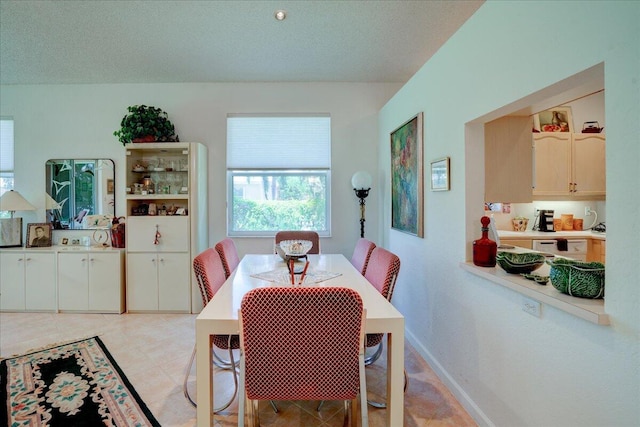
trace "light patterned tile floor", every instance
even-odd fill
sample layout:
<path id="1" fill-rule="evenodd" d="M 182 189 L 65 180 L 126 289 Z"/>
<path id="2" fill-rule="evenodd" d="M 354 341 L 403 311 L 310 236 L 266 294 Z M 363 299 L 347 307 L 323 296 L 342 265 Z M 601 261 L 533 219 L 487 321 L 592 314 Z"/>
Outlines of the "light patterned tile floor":
<path id="1" fill-rule="evenodd" d="M 195 315 L 167 314 L 125 314 L 121 315 L 32 313 L 0 313 L 0 357 L 6 357 L 56 343 L 98 335 L 104 342 L 139 394 L 163 427 L 191 427 L 196 425 L 195 410 L 184 397 L 182 387 L 185 372 L 195 339 Z M 405 367 L 410 380 L 405 396 L 405 427 L 473 426 L 477 425 L 414 349 L 406 345 Z M 326 402 L 320 412 L 315 411 L 318 402 L 276 402 L 280 412 L 276 415 L 267 403 L 260 405 L 261 425 L 276 427 L 310 426 L 332 427 L 342 425 L 343 415 L 342 402 Z M 385 363 L 382 358 L 367 369 L 367 385 L 370 399 L 380 400 L 385 388 Z M 215 416 L 215 427 L 237 426 L 237 398 L 226 411 Z M 228 395 L 233 383 L 229 372 L 219 371 L 215 380 L 221 389 L 217 392 L 216 401 Z M 381 427 L 385 425 L 386 410 L 369 407 L 370 427 Z M 195 396 L 195 366 L 188 381 L 188 389 Z"/>

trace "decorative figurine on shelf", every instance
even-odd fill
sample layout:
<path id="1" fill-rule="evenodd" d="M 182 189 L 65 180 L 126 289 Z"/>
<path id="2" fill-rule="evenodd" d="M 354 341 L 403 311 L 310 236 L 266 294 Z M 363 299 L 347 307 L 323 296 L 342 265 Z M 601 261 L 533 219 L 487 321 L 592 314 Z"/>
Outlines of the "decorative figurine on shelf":
<path id="1" fill-rule="evenodd" d="M 473 263 L 478 266 L 487 267 L 495 267 L 496 263 L 497 246 L 496 242 L 488 238 L 488 234 L 490 221 L 490 217 L 484 216 L 481 219 L 482 229 L 482 236 L 480 239 L 473 241 Z"/>

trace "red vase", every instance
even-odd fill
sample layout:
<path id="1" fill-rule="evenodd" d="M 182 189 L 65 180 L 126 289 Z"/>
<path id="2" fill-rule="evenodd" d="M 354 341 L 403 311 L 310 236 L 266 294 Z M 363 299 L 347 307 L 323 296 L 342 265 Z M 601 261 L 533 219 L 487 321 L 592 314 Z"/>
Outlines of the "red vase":
<path id="1" fill-rule="evenodd" d="M 488 238 L 488 234 L 490 218 L 484 215 L 481 219 L 482 229 L 482 236 L 480 239 L 473 241 L 473 263 L 478 266 L 487 267 L 495 267 L 496 263 L 497 246 L 496 242 Z"/>

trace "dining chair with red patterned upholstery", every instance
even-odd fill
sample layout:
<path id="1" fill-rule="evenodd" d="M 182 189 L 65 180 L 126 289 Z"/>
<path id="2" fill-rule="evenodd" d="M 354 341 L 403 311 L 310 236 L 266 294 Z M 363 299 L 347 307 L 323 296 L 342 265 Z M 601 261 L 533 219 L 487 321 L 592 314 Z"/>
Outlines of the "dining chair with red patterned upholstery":
<path id="1" fill-rule="evenodd" d="M 193 263 L 194 273 L 198 283 L 204 307 L 211 300 L 226 280 L 225 270 L 220 255 L 213 248 L 208 248 L 194 258 Z M 212 351 L 214 364 L 224 369 L 228 369 L 232 371 L 235 388 L 232 396 L 230 400 L 220 407 L 213 410 L 215 414 L 227 408 L 236 396 L 238 388 L 238 381 L 236 369 L 237 364 L 234 359 L 233 351 L 240 348 L 239 335 L 213 335 L 211 341 L 213 346 L 211 350 Z M 185 396 L 192 405 L 196 407 L 196 404 L 189 394 L 187 384 L 196 353 L 195 345 L 188 365 L 183 385 L 183 391 Z M 214 350 L 214 347 L 228 351 L 229 355 L 229 360 L 224 360 L 219 357 Z"/>
<path id="2" fill-rule="evenodd" d="M 228 278 L 238 265 L 240 261 L 235 244 L 231 238 L 226 238 L 216 243 L 215 248 L 219 255 L 222 261 L 224 268 L 226 278 Z"/>
<path id="3" fill-rule="evenodd" d="M 400 260 L 398 256 L 383 248 L 379 247 L 375 247 L 371 253 L 364 276 L 381 294 L 384 297 L 390 302 L 392 297 L 400 267 Z M 365 347 L 370 348 L 377 347 L 373 354 L 365 357 L 365 365 L 367 366 L 375 362 L 381 356 L 383 349 L 383 340 L 384 334 L 366 334 Z M 368 401 L 369 404 L 378 408 L 385 408 L 387 404 L 373 401 Z M 407 386 L 407 377 L 405 371 L 405 391 Z"/>
<path id="4" fill-rule="evenodd" d="M 318 232 L 305 230 L 297 231 L 291 231 L 280 231 L 276 233 L 275 238 L 275 243 L 276 245 L 285 240 L 307 240 L 312 242 L 313 244 L 312 248 L 309 250 L 308 254 L 320 254 L 320 244 Z"/>
<path id="5" fill-rule="evenodd" d="M 345 400 L 345 421 L 350 420 L 355 427 L 355 408 L 360 405 L 362 426 L 368 426 L 364 364 L 364 322 L 366 317 L 361 298 L 353 289 L 333 287 L 267 287 L 250 290 L 243 298 L 239 312 L 241 345 L 238 426 L 244 426 L 246 405 L 251 425 L 259 425 L 257 406 L 260 400 Z"/>
<path id="6" fill-rule="evenodd" d="M 357 242 L 352 255 L 351 259 L 351 263 L 362 275 L 366 275 L 365 274 L 370 257 L 372 252 L 376 246 L 374 243 L 364 238 L 360 238 Z"/>

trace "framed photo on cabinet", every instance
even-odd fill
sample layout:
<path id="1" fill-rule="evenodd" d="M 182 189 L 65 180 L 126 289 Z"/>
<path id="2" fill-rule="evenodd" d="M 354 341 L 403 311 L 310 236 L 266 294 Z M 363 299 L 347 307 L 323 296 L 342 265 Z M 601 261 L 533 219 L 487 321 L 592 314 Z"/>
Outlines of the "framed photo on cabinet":
<path id="1" fill-rule="evenodd" d="M 29 223 L 27 226 L 27 239 L 26 246 L 27 248 L 40 247 L 48 247 L 52 246 L 52 227 L 51 223 Z"/>
<path id="2" fill-rule="evenodd" d="M 391 147 L 391 191 L 392 201 L 391 224 L 392 228 L 419 237 L 424 237 L 423 224 L 423 213 L 424 199 L 423 190 L 424 184 L 423 161 L 423 113 L 421 112 L 390 133 Z"/>

